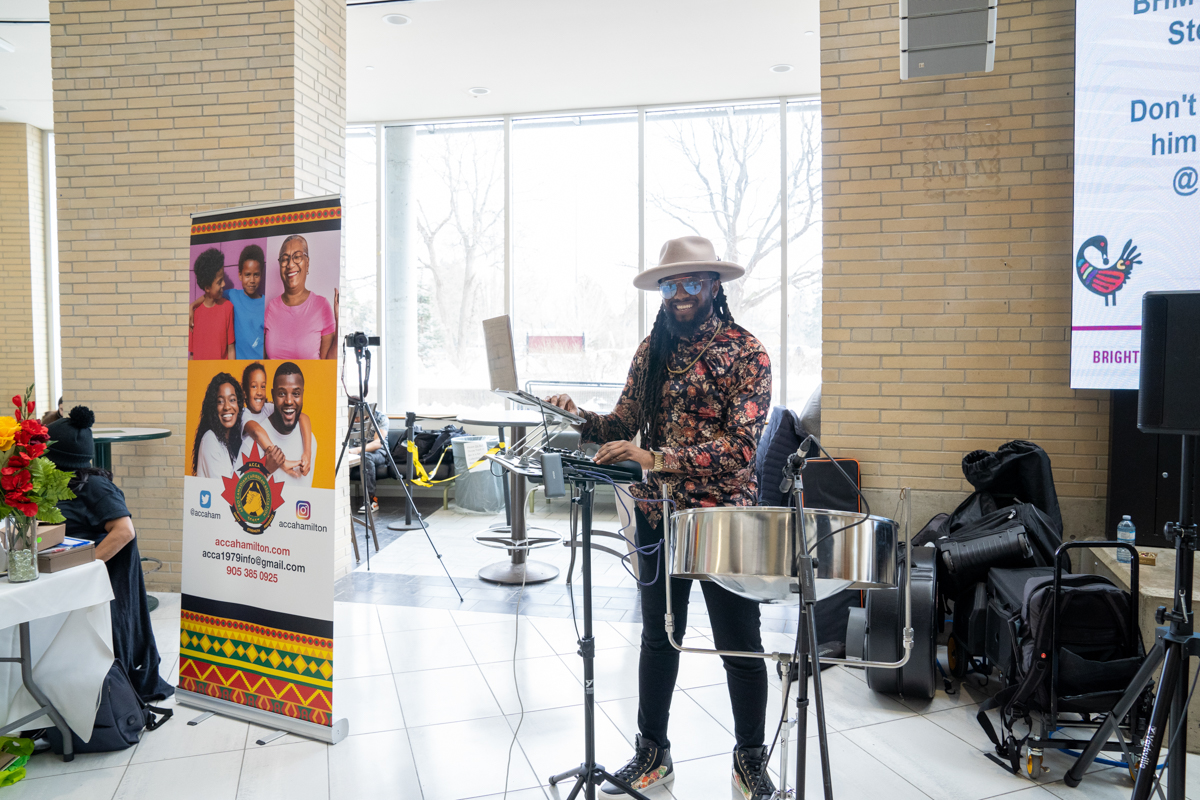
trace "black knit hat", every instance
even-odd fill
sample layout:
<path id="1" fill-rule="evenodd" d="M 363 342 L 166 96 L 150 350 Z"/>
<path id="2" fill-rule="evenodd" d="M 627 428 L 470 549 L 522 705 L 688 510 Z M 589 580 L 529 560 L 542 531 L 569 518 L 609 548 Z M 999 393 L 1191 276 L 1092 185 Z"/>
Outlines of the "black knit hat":
<path id="1" fill-rule="evenodd" d="M 84 469 L 91 466 L 94 453 L 94 443 L 91 429 L 94 422 L 94 413 L 85 406 L 75 406 L 67 417 L 58 419 L 48 426 L 51 443 L 48 447 L 45 454 L 55 465 L 64 470 Z"/>

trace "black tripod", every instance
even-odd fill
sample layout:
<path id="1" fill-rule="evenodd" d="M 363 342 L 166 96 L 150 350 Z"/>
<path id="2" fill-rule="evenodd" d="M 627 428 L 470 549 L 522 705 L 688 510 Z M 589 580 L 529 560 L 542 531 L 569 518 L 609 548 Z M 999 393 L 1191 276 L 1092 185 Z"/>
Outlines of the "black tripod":
<path id="1" fill-rule="evenodd" d="M 351 399 L 351 422 L 343 440 L 335 468 L 337 474 L 354 433 L 354 423 L 359 423 L 360 457 L 360 478 L 364 507 L 364 520 L 359 520 L 352 515 L 351 530 L 356 559 L 358 558 L 358 545 L 353 529 L 355 523 L 363 525 L 368 569 L 370 568 L 370 540 L 366 539 L 369 531 L 378 552 L 378 543 L 370 495 L 367 490 L 365 460 L 367 456 L 366 445 L 374 438 L 367 435 L 368 420 L 374 433 L 384 445 L 381 449 L 393 474 L 401 475 L 387 444 L 388 438 L 380 429 L 366 400 L 370 373 L 371 356 L 368 346 L 368 337 L 361 333 L 353 333 L 346 336 L 346 344 L 353 346 L 355 351 L 358 375 L 358 396 Z M 418 514 L 418 520 L 434 553 L 461 602 L 462 597 L 431 537 L 423 519 Z M 408 484 L 402 481 L 407 503 L 415 508 Z"/>
<path id="2" fill-rule="evenodd" d="M 621 788 L 624 793 L 638 800 L 649 800 L 625 782 L 605 770 L 595 759 L 595 715 L 594 670 L 595 646 L 592 629 L 591 537 L 595 480 L 581 476 L 567 475 L 567 479 L 580 489 L 579 497 L 572 501 L 580 505 L 582 543 L 580 553 L 583 588 L 583 629 L 578 652 L 584 663 L 585 758 L 580 766 L 548 778 L 552 786 L 565 779 L 575 777 L 576 781 L 566 800 L 575 800 L 582 790 L 585 800 L 595 800 L 597 787 L 606 780 Z"/>
<path id="3" fill-rule="evenodd" d="M 1176 558 L 1174 607 L 1171 611 L 1159 606 L 1155 619 L 1160 625 L 1169 621 L 1169 627 L 1157 627 L 1155 643 L 1129 687 L 1064 778 L 1067 786 L 1076 787 L 1109 738 L 1151 682 L 1161 662 L 1162 672 L 1137 771 L 1132 800 L 1148 800 L 1156 782 L 1156 768 L 1165 734 L 1170 733 L 1167 773 L 1167 800 L 1184 800 L 1186 785 L 1186 726 L 1188 683 L 1188 659 L 1200 655 L 1200 639 L 1195 635 L 1192 614 L 1192 589 L 1195 551 L 1198 543 L 1197 526 L 1193 520 L 1195 435 L 1183 435 L 1182 443 L 1181 483 L 1179 522 L 1166 524 L 1164 534 L 1175 542 Z"/>

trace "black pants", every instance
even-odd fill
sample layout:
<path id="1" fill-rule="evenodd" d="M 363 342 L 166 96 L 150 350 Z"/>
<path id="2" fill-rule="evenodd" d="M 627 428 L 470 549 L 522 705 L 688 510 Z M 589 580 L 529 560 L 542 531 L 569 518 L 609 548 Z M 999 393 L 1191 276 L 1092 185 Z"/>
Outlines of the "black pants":
<path id="1" fill-rule="evenodd" d="M 375 497 L 378 470 L 387 470 L 387 458 L 380 450 L 363 454 L 360 464 L 365 473 L 366 490 L 369 497 Z M 358 467 L 350 469 L 350 477 L 352 481 L 359 481 Z"/>
<path id="2" fill-rule="evenodd" d="M 664 621 L 666 602 L 663 558 L 661 554 L 647 556 L 639 555 L 639 577 L 647 582 L 658 568 L 657 580 L 651 585 L 640 587 L 643 626 L 639 667 L 639 732 L 661 746 L 669 747 L 667 732 L 669 713 L 678 670 L 680 653 L 672 647 L 667 637 Z M 766 666 L 763 659 L 723 657 L 734 720 L 737 747 L 763 745 L 768 687 Z M 701 586 L 711 621 L 714 641 L 717 649 L 762 652 L 759 605 L 755 602 L 738 596 L 708 581 L 702 581 Z M 693 580 L 673 578 L 671 584 L 676 643 L 682 644 L 687 618 L 688 600 Z M 636 542 L 640 546 L 663 540 L 663 525 L 652 526 L 639 509 L 636 513 Z"/>

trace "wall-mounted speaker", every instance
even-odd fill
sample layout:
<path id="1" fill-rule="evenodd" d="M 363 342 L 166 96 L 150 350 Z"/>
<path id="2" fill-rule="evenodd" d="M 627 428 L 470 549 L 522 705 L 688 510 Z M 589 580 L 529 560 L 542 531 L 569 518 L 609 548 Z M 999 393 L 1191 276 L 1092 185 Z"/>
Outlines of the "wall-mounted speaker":
<path id="1" fill-rule="evenodd" d="M 1200 292 L 1148 292 L 1143 295 L 1139 390 L 1137 423 L 1139 430 L 1150 433 L 1200 435 L 1200 306 Z"/>
<path id="2" fill-rule="evenodd" d="M 994 65 L 997 10 L 998 0 L 900 0 L 900 79 L 985 71 L 992 71 Z"/>

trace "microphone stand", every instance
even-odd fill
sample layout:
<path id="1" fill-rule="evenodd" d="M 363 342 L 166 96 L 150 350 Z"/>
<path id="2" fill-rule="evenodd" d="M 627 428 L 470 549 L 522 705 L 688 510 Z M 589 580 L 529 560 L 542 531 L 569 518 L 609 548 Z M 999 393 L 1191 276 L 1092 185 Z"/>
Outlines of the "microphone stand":
<path id="1" fill-rule="evenodd" d="M 581 571 L 583 591 L 583 629 L 577 654 L 583 658 L 585 734 L 585 758 L 581 765 L 549 778 L 549 785 L 554 786 L 566 779 L 574 777 L 576 781 L 566 800 L 575 800 L 582 792 L 585 800 L 595 800 L 597 786 L 607 780 L 636 800 L 650 800 L 627 783 L 608 772 L 595 761 L 595 715 L 594 670 L 595 644 L 593 636 L 591 560 L 592 546 L 592 522 L 595 480 L 576 474 L 565 477 L 580 490 L 578 498 L 571 500 L 580 506 L 582 544 L 580 549 Z"/>
<path id="2" fill-rule="evenodd" d="M 798 658 L 779 667 L 787 672 L 783 685 L 785 705 L 787 698 L 789 678 L 798 682 L 797 702 L 797 743 L 795 783 L 796 796 L 804 798 L 806 791 L 808 680 L 800 675 L 799 665 L 807 661 L 811 663 L 824 798 L 832 800 L 833 794 L 815 615 L 816 600 L 814 559 L 808 551 L 803 502 L 803 481 L 802 474 L 807 462 L 807 450 L 811 439 L 805 439 L 798 452 L 790 455 L 783 471 L 784 479 L 781 488 L 791 492 L 797 540 L 796 552 L 798 584 L 792 589 L 800 594 L 800 613 L 797 634 Z M 787 740 L 785 731 L 783 735 L 780 768 L 781 779 L 786 768 Z M 786 790 L 786 782 L 781 780 L 781 793 Z"/>

